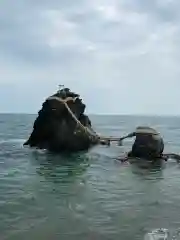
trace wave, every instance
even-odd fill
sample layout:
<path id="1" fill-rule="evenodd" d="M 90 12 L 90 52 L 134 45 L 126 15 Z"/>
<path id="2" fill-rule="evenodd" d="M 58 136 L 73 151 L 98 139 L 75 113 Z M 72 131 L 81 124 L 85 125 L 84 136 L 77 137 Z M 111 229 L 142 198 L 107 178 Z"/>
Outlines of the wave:
<path id="1" fill-rule="evenodd" d="M 158 229 L 154 229 L 150 232 L 146 234 L 145 235 L 144 240 L 179 240 L 180 238 L 180 230 L 178 229 L 174 232 L 172 232 L 168 229 L 164 228 L 160 228 Z"/>

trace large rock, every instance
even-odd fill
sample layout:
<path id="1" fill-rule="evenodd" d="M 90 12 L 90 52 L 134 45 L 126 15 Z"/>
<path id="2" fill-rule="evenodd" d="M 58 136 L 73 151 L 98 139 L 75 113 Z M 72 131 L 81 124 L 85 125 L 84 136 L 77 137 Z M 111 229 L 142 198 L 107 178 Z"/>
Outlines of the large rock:
<path id="1" fill-rule="evenodd" d="M 144 126 L 141 126 L 137 127 L 135 132 L 129 135 L 137 137 L 136 138 L 135 141 L 132 147 L 132 149 L 129 153 L 128 156 L 133 157 L 143 158 L 147 159 L 151 159 L 162 158 L 163 154 L 164 147 L 164 143 L 162 138 L 160 134 L 154 129 L 149 127 Z"/>
<path id="2" fill-rule="evenodd" d="M 88 116 L 84 114 L 86 106 L 79 97 L 79 95 L 75 93 L 70 91 L 68 88 L 64 88 L 53 95 L 46 99 L 42 106 L 42 109 L 38 112 L 38 116 L 34 123 L 33 130 L 28 140 L 23 144 L 32 147 L 36 147 L 42 149 L 46 149 L 55 152 L 60 152 L 64 151 L 75 152 L 82 150 L 87 150 L 93 145 L 97 144 L 99 140 L 97 135 L 93 129 L 92 130 L 91 122 Z M 77 124 L 77 123 L 66 107 L 68 106 L 80 123 L 81 124 Z M 63 102 L 61 102 L 62 99 L 67 101 L 67 106 Z M 86 128 L 82 128 L 83 125 Z"/>

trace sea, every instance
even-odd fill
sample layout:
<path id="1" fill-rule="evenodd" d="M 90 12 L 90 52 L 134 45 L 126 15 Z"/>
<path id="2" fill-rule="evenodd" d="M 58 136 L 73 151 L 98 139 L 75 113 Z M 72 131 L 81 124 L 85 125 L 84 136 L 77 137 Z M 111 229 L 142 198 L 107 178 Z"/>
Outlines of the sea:
<path id="1" fill-rule="evenodd" d="M 31 133 L 36 115 L 20 114 L 0 114 L 0 240 L 122 240 L 165 239 L 180 239 L 180 166 L 175 160 L 171 159 L 159 166 L 140 166 L 136 164 L 123 163 L 117 160 L 118 157 L 123 156 L 131 149 L 134 139 L 124 140 L 123 145 L 119 147 L 115 142 L 110 146 L 96 146 L 88 151 L 71 155 L 55 155 L 44 150 L 31 149 L 22 145 Z M 108 116 L 92 115 L 90 117 L 95 130 L 101 135 L 120 137 L 132 131 L 139 125 L 151 126 L 158 130 L 164 138 L 166 153 L 180 153 L 180 117 L 138 116 Z M 164 236 L 166 231 L 170 233 L 168 237 Z"/>

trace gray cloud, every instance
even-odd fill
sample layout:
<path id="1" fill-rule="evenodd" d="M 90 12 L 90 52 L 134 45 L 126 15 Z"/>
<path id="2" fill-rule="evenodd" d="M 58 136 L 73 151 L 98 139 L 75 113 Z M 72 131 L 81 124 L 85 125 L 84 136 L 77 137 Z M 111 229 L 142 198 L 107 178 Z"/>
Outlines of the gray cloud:
<path id="1" fill-rule="evenodd" d="M 25 89 L 33 90 L 34 84 L 38 90 L 43 84 L 43 88 L 38 98 L 38 103 L 42 97 L 50 93 L 60 81 L 76 89 L 87 97 L 89 104 L 90 111 L 99 111 L 101 107 L 103 112 L 149 112 L 173 112 L 172 107 L 168 110 L 162 105 L 169 101 L 174 105 L 172 94 L 177 92 L 180 74 L 179 70 L 180 50 L 179 44 L 180 32 L 180 19 L 179 14 L 180 4 L 178 0 L 153 0 L 149 1 L 131 0 L 114 0 L 110 1 L 104 0 L 79 0 L 75 1 L 41 0 L 15 0 L 17 1 L 8 0 L 0 3 L 0 73 L 2 77 L 0 81 L 1 86 L 6 83 L 16 85 L 16 89 L 19 95 Z M 115 104 L 110 107 L 105 99 L 108 94 L 116 102 L 126 102 L 126 106 L 119 107 Z M 90 92 L 94 92 L 100 107 L 95 109 L 90 99 Z M 163 85 L 162 101 L 158 103 L 159 95 L 158 91 L 154 91 L 155 88 L 161 89 Z M 19 108 L 25 109 L 25 102 Z M 146 105 L 154 107 L 147 109 Z M 142 96 L 147 100 L 141 101 Z M 101 98 L 97 93 L 101 91 Z M 153 92 L 153 105 L 151 102 Z M 35 102 L 31 104 L 35 106 Z"/>
<path id="2" fill-rule="evenodd" d="M 63 62 L 67 63 L 67 58 L 72 60 L 72 57 L 75 53 L 78 59 L 80 51 L 74 47 L 68 46 L 68 49 L 66 46 L 60 47 L 57 49 L 52 48 L 49 44 L 49 42 L 53 29 L 53 18 L 51 22 L 51 20 L 46 13 L 46 11 L 49 11 L 54 8 L 56 11 L 57 7 L 61 13 L 63 11 L 60 4 L 56 1 L 51 1 L 51 5 L 42 2 L 38 2 L 38 4 L 28 1 L 16 1 L 16 3 L 11 1 L 6 1 L 0 9 L 0 47 L 2 52 L 11 56 L 19 58 L 19 60 L 34 63 L 35 65 L 39 63 L 48 63 L 55 64 L 58 60 L 62 64 Z M 54 31 L 58 31 L 58 26 L 54 30 Z M 64 4 L 67 8 L 69 6 Z"/>

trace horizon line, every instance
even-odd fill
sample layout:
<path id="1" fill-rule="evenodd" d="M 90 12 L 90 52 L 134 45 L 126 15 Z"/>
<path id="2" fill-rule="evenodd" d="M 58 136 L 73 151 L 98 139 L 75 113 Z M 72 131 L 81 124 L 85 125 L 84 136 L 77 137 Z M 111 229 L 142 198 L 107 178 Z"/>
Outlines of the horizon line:
<path id="1" fill-rule="evenodd" d="M 147 117 L 180 117 L 180 114 L 175 115 L 171 114 L 150 114 L 134 113 L 85 113 L 86 115 L 93 116 L 130 116 Z M 34 113 L 18 112 L 0 112 L 0 115 L 38 115 L 38 113 Z"/>

